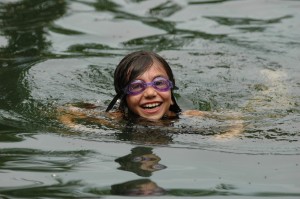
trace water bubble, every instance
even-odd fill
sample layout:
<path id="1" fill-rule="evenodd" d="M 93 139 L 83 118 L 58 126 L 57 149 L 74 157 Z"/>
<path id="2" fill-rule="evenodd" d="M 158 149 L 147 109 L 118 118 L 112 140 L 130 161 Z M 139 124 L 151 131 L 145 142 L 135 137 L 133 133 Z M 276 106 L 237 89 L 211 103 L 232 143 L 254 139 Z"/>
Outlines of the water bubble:
<path id="1" fill-rule="evenodd" d="M 4 62 L 3 64 L 2 62 L 2 67 L 7 67 L 8 65 L 8 63 Z"/>
<path id="2" fill-rule="evenodd" d="M 51 177 L 56 178 L 59 176 L 56 174 L 51 174 Z"/>

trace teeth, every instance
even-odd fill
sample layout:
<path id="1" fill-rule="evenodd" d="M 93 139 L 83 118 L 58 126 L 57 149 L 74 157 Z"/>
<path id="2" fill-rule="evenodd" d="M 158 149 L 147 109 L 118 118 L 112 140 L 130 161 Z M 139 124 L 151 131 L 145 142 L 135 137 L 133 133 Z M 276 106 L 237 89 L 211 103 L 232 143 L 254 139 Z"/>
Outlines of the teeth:
<path id="1" fill-rule="evenodd" d="M 146 108 L 152 108 L 156 107 L 160 105 L 159 103 L 155 103 L 151 104 L 147 104 L 142 107 Z"/>

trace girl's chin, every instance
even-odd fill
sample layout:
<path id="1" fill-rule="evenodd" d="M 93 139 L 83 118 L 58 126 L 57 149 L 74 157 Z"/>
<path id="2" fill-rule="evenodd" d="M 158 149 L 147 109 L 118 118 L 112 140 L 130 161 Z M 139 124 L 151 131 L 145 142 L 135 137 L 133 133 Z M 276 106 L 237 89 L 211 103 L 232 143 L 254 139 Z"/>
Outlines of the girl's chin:
<path id="1" fill-rule="evenodd" d="M 151 120 L 158 120 L 160 119 L 165 115 L 159 111 L 155 112 L 144 111 L 138 115 L 140 115 L 140 116 L 146 119 Z"/>
<path id="2" fill-rule="evenodd" d="M 151 120 L 160 120 L 163 116 L 163 114 L 158 114 L 152 115 L 146 114 L 148 115 L 141 114 L 140 116 L 146 119 Z"/>
<path id="3" fill-rule="evenodd" d="M 155 107 L 157 108 L 149 109 L 142 109 L 141 108 L 140 113 L 139 115 L 144 118 L 152 120 L 158 120 L 162 118 L 164 114 L 163 109 L 162 111 L 161 107 Z"/>

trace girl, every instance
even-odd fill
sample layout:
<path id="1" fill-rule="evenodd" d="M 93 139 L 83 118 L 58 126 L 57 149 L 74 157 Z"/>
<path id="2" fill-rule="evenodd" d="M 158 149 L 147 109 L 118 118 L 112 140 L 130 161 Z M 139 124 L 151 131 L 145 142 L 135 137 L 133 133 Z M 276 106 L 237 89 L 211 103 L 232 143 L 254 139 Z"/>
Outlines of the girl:
<path id="1" fill-rule="evenodd" d="M 114 83 L 116 95 L 107 108 L 106 112 L 111 110 L 118 99 L 120 100 L 118 110 L 123 113 L 126 118 L 139 117 L 145 118 L 151 120 L 158 120 L 162 118 L 175 117 L 181 112 L 181 110 L 176 102 L 173 92 L 175 86 L 175 82 L 171 68 L 165 60 L 156 53 L 144 51 L 139 51 L 126 55 L 121 61 L 117 67 L 114 74 Z"/>

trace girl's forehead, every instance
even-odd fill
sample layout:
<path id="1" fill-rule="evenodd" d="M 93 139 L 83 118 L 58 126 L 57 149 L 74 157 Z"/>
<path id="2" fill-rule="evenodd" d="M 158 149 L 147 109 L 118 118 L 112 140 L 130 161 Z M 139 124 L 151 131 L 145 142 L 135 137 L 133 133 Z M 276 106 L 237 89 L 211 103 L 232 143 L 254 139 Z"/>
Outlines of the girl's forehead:
<path id="1" fill-rule="evenodd" d="M 148 68 L 144 73 L 139 75 L 138 78 L 150 78 L 150 79 L 154 78 L 158 76 L 161 76 L 168 77 L 167 73 L 163 66 L 159 62 L 155 63 L 154 61 L 153 65 Z"/>

